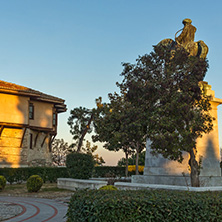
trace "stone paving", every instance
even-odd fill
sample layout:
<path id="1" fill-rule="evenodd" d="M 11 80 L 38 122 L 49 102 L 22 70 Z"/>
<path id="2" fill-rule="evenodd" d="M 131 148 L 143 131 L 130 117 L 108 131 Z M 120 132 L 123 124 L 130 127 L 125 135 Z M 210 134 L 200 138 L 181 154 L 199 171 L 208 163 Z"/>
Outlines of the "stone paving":
<path id="1" fill-rule="evenodd" d="M 65 216 L 68 208 L 67 205 L 68 198 L 61 199 L 47 199 L 41 198 L 19 197 L 6 197 L 0 196 L 0 221 L 15 222 L 24 222 L 22 221 L 31 222 L 65 222 L 66 220 Z"/>
<path id="2" fill-rule="evenodd" d="M 21 213 L 23 210 L 22 206 L 19 205 L 14 203 L 6 202 L 0 202 L 0 221 L 2 221 L 8 219 L 17 215 Z"/>

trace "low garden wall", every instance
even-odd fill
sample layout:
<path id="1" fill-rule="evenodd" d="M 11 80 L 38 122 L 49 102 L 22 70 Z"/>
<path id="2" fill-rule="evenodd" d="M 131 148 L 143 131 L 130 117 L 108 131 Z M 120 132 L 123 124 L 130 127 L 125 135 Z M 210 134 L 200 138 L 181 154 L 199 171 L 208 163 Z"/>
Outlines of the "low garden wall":
<path id="1" fill-rule="evenodd" d="M 75 179 L 69 178 L 68 178 L 58 178 L 57 181 L 57 187 L 59 188 L 71 190 L 86 189 L 98 189 L 103 186 L 107 185 L 107 181 L 88 180 Z"/>

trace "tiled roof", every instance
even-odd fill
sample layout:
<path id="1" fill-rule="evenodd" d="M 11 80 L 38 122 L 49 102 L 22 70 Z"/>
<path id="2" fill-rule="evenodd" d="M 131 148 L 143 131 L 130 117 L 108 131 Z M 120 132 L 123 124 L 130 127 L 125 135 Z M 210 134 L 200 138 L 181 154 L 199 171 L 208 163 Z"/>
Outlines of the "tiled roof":
<path id="1" fill-rule="evenodd" d="M 4 92 L 14 94 L 20 94 L 32 97 L 36 97 L 36 99 L 40 100 L 53 102 L 56 103 L 64 103 L 64 100 L 60 98 L 56 97 L 43 93 L 39 91 L 34 90 L 30 88 L 19 85 L 12 83 L 0 80 L 0 92 Z"/>

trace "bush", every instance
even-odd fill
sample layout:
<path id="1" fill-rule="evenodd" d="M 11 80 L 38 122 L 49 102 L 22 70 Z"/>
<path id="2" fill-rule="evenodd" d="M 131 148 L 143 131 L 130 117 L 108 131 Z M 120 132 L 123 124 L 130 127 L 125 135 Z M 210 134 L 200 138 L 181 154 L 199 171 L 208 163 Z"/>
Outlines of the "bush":
<path id="1" fill-rule="evenodd" d="M 67 155 L 66 162 L 67 171 L 69 175 L 69 177 L 77 179 L 89 179 L 91 176 L 92 178 L 92 173 L 94 166 L 93 156 L 91 155 L 80 153 L 71 153 Z"/>
<path id="2" fill-rule="evenodd" d="M 0 175 L 0 191 L 1 191 L 5 188 L 6 184 L 6 178 L 5 177 Z"/>
<path id="3" fill-rule="evenodd" d="M 118 190 L 115 186 L 111 185 L 105 185 L 107 186 L 103 186 L 98 189 L 100 190 Z"/>
<path id="4" fill-rule="evenodd" d="M 73 222 L 78 221 L 110 222 L 120 221 L 123 222 L 145 222 L 149 221 L 154 222 L 165 221 L 163 222 L 182 221 L 186 222 L 213 221 L 222 221 L 222 192 L 196 192 L 153 190 L 133 190 L 124 191 L 120 190 L 111 192 L 102 190 L 79 190 L 74 193 L 70 200 L 67 214 L 68 220 Z"/>
<path id="5" fill-rule="evenodd" d="M 38 192 L 41 188 L 43 184 L 43 179 L 38 175 L 33 175 L 29 177 L 27 181 L 27 188 L 28 192 Z"/>

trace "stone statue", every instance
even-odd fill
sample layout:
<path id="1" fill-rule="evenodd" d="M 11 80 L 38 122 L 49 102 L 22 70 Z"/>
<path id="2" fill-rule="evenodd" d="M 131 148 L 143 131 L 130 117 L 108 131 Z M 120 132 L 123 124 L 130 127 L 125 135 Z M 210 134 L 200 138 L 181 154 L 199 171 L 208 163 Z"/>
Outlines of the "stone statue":
<path id="1" fill-rule="evenodd" d="M 208 51 L 208 46 L 202 41 L 194 42 L 194 40 L 196 29 L 191 23 L 192 23 L 192 20 L 190 19 L 184 19 L 182 23 L 184 24 L 184 28 L 175 33 L 175 41 L 171 39 L 165 39 L 158 43 L 158 45 L 161 45 L 169 47 L 172 51 L 173 50 L 176 48 L 174 47 L 182 47 L 192 56 L 196 56 L 200 58 L 205 59 L 207 55 Z M 181 30 L 182 32 L 177 38 L 177 35 Z"/>

